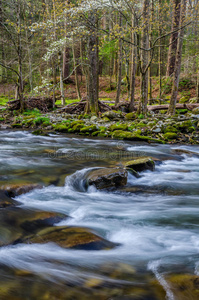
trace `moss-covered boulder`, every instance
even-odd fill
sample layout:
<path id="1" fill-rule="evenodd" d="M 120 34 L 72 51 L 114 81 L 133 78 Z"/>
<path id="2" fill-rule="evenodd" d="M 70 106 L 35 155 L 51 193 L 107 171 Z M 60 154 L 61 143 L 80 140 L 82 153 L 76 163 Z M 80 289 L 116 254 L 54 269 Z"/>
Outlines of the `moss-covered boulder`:
<path id="1" fill-rule="evenodd" d="M 109 129 L 111 131 L 119 130 L 123 130 L 124 131 L 128 129 L 128 125 L 124 124 L 114 124 L 110 126 Z"/>
<path id="2" fill-rule="evenodd" d="M 109 110 L 111 111 L 108 111 L 102 114 L 102 119 L 104 117 L 108 117 L 110 120 L 115 119 L 122 118 L 123 117 L 121 112 L 116 112 L 118 111 Z"/>
<path id="3" fill-rule="evenodd" d="M 155 164 L 153 160 L 149 157 L 142 157 L 131 161 L 125 162 L 124 165 L 127 168 L 133 169 L 136 172 L 141 172 L 147 170 L 155 171 Z"/>
<path id="4" fill-rule="evenodd" d="M 176 139 L 178 138 L 178 134 L 173 132 L 168 132 L 164 134 L 164 138 L 167 140 L 171 140 Z"/>
<path id="5" fill-rule="evenodd" d="M 136 119 L 136 113 L 133 112 L 129 112 L 131 113 L 127 113 L 125 116 L 125 119 L 128 120 L 132 120 Z"/>
<path id="6" fill-rule="evenodd" d="M 173 126 L 170 125 L 166 127 L 164 131 L 165 133 L 172 132 L 177 133 L 178 132 L 177 128 L 176 128 Z"/>
<path id="7" fill-rule="evenodd" d="M 70 125 L 64 124 L 55 124 L 57 125 L 53 126 L 55 131 L 66 133 L 67 133 L 70 127 L 68 126 Z"/>
<path id="8" fill-rule="evenodd" d="M 115 168 L 103 168 L 95 170 L 94 170 L 90 172 L 87 176 L 86 181 L 86 186 L 93 185 L 98 189 L 101 189 L 113 187 L 125 186 L 127 183 L 128 174 L 126 170 L 127 169 Z"/>
<path id="9" fill-rule="evenodd" d="M 82 128 L 80 130 L 81 133 L 91 133 L 97 131 L 98 129 L 96 125 L 91 125 L 89 126 L 85 126 Z"/>
<path id="10" fill-rule="evenodd" d="M 106 250 L 111 249 L 117 246 L 117 244 L 111 242 L 90 231 L 89 229 L 80 227 L 72 227 L 60 226 L 58 227 L 50 227 L 42 230 L 38 232 L 36 236 L 29 237 L 29 239 L 22 241 L 28 243 L 39 243 L 43 244 L 44 243 L 53 242 L 64 248 L 69 248 L 85 250 Z"/>

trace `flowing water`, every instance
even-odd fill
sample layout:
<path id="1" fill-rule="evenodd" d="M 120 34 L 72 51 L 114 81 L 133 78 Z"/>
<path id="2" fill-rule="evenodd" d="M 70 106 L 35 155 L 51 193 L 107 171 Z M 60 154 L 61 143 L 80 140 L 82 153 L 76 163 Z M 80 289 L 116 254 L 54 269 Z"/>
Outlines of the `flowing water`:
<path id="1" fill-rule="evenodd" d="M 16 131 L 0 131 L 0 185 L 5 186 L 9 184 L 30 183 L 38 183 L 43 185 L 44 189 L 35 189 L 14 199 L 21 203 L 17 208 L 0 208 L 0 233 L 2 241 L 7 237 L 14 239 L 19 237 L 19 229 L 18 224 L 25 214 L 36 210 L 61 213 L 67 216 L 53 226 L 75 226 L 87 228 L 104 238 L 119 245 L 109 250 L 99 250 L 93 251 L 62 248 L 55 243 L 46 243 L 42 244 L 32 243 L 8 243 L 0 248 L 0 299 L 151 299 L 183 299 L 177 297 L 173 291 L 166 277 L 171 274 L 191 274 L 199 275 L 199 236 L 198 232 L 199 220 L 199 146 L 167 145 L 151 145 L 143 143 L 125 142 L 111 140 L 87 139 L 61 135 L 51 135 L 47 137 L 35 136 L 28 132 Z M 155 172 L 145 171 L 139 179 L 129 173 L 127 186 L 118 190 L 109 190 L 97 191 L 93 186 L 86 190 L 83 184 L 83 179 L 86 173 L 96 167 L 112 167 L 134 158 L 144 156 L 152 156 L 156 162 Z M 188 299 L 199 299 L 192 295 Z"/>

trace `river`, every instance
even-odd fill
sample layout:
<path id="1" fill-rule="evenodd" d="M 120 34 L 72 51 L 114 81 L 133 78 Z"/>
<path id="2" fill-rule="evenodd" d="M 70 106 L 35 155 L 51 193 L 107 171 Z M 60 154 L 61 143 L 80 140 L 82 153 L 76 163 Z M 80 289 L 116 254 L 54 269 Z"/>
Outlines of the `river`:
<path id="1" fill-rule="evenodd" d="M 19 233 L 18 226 L 26 212 L 38 210 L 43 211 L 60 213 L 67 216 L 53 226 L 75 226 L 87 228 L 109 241 L 114 242 L 117 246 L 109 250 L 82 250 L 62 248 L 55 243 L 12 243 L 4 245 L 0 248 L 0 299 L 12 300 L 25 299 L 141 299 L 149 300 L 162 299 L 182 299 L 177 297 L 165 277 L 175 274 L 186 274 L 199 275 L 199 236 L 198 232 L 199 216 L 199 146 L 173 145 L 160 145 L 110 140 L 88 139 L 65 135 L 36 136 L 24 131 L 0 131 L 0 185 L 26 183 L 38 183 L 45 186 L 41 189 L 35 189 L 14 199 L 20 202 L 18 207 L 4 208 L 0 209 L 0 232 L 2 239 L 9 236 L 18 238 Z M 98 191 L 92 186 L 86 191 L 82 179 L 87 171 L 96 167 L 110 167 L 118 165 L 133 158 L 144 156 L 149 156 L 153 158 L 156 164 L 154 172 L 144 171 L 138 179 L 129 173 L 127 186 L 116 190 Z M 199 299 L 192 295 L 189 299 Z"/>

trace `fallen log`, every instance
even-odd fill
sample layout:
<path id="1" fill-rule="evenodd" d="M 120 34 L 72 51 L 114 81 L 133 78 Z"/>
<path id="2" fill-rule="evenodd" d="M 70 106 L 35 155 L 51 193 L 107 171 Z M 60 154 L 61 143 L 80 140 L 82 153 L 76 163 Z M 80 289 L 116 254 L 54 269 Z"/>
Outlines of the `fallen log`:
<path id="1" fill-rule="evenodd" d="M 193 110 L 195 108 L 199 107 L 199 103 L 195 103 L 193 104 L 189 103 L 179 104 L 180 103 L 176 104 L 176 109 L 184 109 Z M 149 111 L 153 111 L 166 110 L 169 108 L 169 104 L 165 104 L 167 105 L 148 105 L 147 107 Z"/>

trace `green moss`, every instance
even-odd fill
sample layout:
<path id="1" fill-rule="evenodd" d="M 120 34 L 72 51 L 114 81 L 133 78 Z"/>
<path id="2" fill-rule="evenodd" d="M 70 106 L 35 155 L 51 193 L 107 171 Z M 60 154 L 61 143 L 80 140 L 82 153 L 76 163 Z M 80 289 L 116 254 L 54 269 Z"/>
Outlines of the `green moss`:
<path id="1" fill-rule="evenodd" d="M 109 130 L 113 131 L 118 130 L 123 130 L 124 131 L 128 129 L 128 126 L 125 124 L 114 124 L 110 126 L 109 129 Z"/>
<path id="2" fill-rule="evenodd" d="M 15 123 L 11 125 L 13 129 L 14 128 L 22 128 L 22 124 L 18 123 Z"/>
<path id="3" fill-rule="evenodd" d="M 184 103 L 188 102 L 189 100 L 189 96 L 182 96 L 179 101 L 179 103 L 183 104 Z"/>
<path id="4" fill-rule="evenodd" d="M 93 125 L 89 126 L 85 126 L 82 128 L 81 128 L 80 132 L 83 133 L 87 133 L 85 132 L 91 133 L 97 130 L 98 129 L 96 125 Z"/>
<path id="5" fill-rule="evenodd" d="M 34 122 L 35 125 L 41 125 L 42 123 L 46 123 L 50 124 L 50 119 L 46 117 L 39 117 L 35 119 Z"/>
<path id="6" fill-rule="evenodd" d="M 132 112 L 130 113 L 128 113 L 125 115 L 125 119 L 128 120 L 134 120 L 136 118 L 136 114 Z"/>
<path id="7" fill-rule="evenodd" d="M 104 132 L 100 132 L 98 135 L 98 137 L 108 137 L 109 136 L 107 132 L 103 133 Z"/>
<path id="8" fill-rule="evenodd" d="M 0 106 L 5 106 L 9 100 L 9 98 L 5 96 L 0 96 Z"/>
<path id="9" fill-rule="evenodd" d="M 93 136 L 97 136 L 100 132 L 101 131 L 96 131 L 91 134 Z"/>
<path id="10" fill-rule="evenodd" d="M 169 140 L 176 139 L 178 136 L 178 134 L 173 132 L 168 132 L 164 134 L 164 138 L 167 140 Z"/>
<path id="11" fill-rule="evenodd" d="M 53 126 L 55 131 L 66 133 L 68 132 L 69 128 L 67 125 L 61 124 L 57 124 Z"/>
<path id="12" fill-rule="evenodd" d="M 120 139 L 135 140 L 144 140 L 149 142 L 152 141 L 150 142 L 164 143 L 164 141 L 157 139 L 152 138 L 147 136 L 142 136 L 133 132 L 124 131 L 120 130 L 119 130 L 112 132 L 112 138 Z"/>
<path id="13" fill-rule="evenodd" d="M 167 126 L 166 130 L 165 128 L 165 133 L 171 132 L 175 133 L 179 131 L 174 127 L 172 126 Z"/>
<path id="14" fill-rule="evenodd" d="M 0 117 L 0 122 L 6 120 L 2 117 Z"/>

